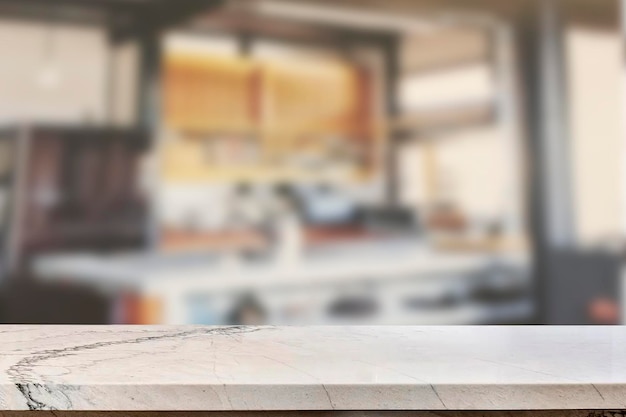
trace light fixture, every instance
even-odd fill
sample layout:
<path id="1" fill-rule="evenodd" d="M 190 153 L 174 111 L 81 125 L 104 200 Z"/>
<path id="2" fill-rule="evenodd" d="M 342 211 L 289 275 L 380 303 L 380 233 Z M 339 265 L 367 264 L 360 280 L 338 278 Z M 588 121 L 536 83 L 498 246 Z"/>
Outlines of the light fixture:
<path id="1" fill-rule="evenodd" d="M 403 32 L 415 32 L 420 33 L 429 32 L 437 27 L 432 22 L 422 18 L 391 13 L 382 13 L 378 11 L 367 11 L 357 8 L 349 8 L 333 6 L 325 6 L 318 4 L 294 3 L 270 0 L 253 3 L 255 9 L 258 13 L 270 16 L 287 18 L 293 20 L 310 22 L 311 23 L 332 24 L 369 30 L 385 30 Z"/>
<path id="2" fill-rule="evenodd" d="M 485 13 L 441 11 L 437 13 L 419 15 L 415 14 L 370 9 L 366 10 L 362 7 L 341 7 L 331 4 L 323 5 L 310 2 L 291 2 L 283 0 L 259 0 L 255 2 L 244 2 L 248 9 L 261 15 L 284 18 L 296 21 L 323 24 L 329 24 L 368 30 L 381 30 L 412 34 L 430 34 L 450 26 L 467 25 L 482 27 L 491 27 L 498 20 Z"/>
<path id="3" fill-rule="evenodd" d="M 58 66 L 56 50 L 56 43 L 57 41 L 55 31 L 53 26 L 50 26 L 49 30 L 44 31 L 43 46 L 42 52 L 43 58 L 36 75 L 36 82 L 42 89 L 49 90 L 53 90 L 58 88 L 62 82 L 62 78 L 60 70 Z"/>

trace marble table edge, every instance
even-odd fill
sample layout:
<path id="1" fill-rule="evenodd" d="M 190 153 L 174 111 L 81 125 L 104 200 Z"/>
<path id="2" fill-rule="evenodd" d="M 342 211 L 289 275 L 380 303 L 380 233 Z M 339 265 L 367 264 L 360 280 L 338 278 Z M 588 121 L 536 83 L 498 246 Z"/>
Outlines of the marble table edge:
<path id="1" fill-rule="evenodd" d="M 626 384 L 465 384 L 461 385 L 441 384 L 307 384 L 296 385 L 268 384 L 261 385 L 245 384 L 232 385 L 198 384 L 143 384 L 139 385 L 99 384 L 64 385 L 45 383 L 0 384 L 0 411 L 37 410 L 82 411 L 310 411 L 316 410 L 333 411 L 419 411 L 542 410 L 626 410 Z"/>

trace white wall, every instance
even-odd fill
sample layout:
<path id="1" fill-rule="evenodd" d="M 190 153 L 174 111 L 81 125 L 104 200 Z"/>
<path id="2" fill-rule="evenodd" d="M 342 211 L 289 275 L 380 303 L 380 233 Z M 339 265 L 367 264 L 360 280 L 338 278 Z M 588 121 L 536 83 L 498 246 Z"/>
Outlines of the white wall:
<path id="1" fill-rule="evenodd" d="M 434 168 L 436 172 L 436 192 L 435 199 L 454 203 L 471 219 L 481 220 L 502 218 L 506 213 L 508 206 L 506 199 L 510 196 L 506 162 L 502 144 L 503 137 L 497 127 L 487 126 L 459 131 L 434 140 Z M 424 181 L 425 176 L 423 145 L 416 142 L 404 148 L 401 155 L 401 182 L 404 183 L 402 200 L 407 203 L 423 207 L 429 203 Z"/>
<path id="2" fill-rule="evenodd" d="M 400 84 L 399 93 L 399 99 L 400 107 L 405 111 L 433 110 L 439 108 L 452 108 L 465 105 L 481 104 L 490 102 L 494 96 L 494 85 L 490 67 L 488 63 L 476 63 L 478 64 L 466 65 L 427 73 L 404 76 Z"/>
<path id="3" fill-rule="evenodd" d="M 623 127 L 624 107 L 622 99 L 623 89 L 623 46 L 620 34 L 617 29 L 613 32 L 587 29 L 572 29 L 568 35 L 567 44 L 569 71 L 570 118 L 572 137 L 572 162 L 575 212 L 577 234 L 581 244 L 592 244 L 608 237 L 614 237 L 622 233 L 625 214 L 622 204 L 624 189 L 625 152 Z"/>
<path id="4" fill-rule="evenodd" d="M 569 30 L 566 40 L 571 140 L 571 163 L 576 233 L 583 246 L 621 235 L 626 223 L 626 155 L 624 105 L 623 98 L 624 84 L 623 42 L 617 27 L 614 31 L 574 27 Z M 445 192 L 473 215 L 479 217 L 495 214 L 506 205 L 502 199 L 511 194 L 503 180 L 503 173 L 509 168 L 498 144 L 503 137 L 491 129 L 462 132 L 463 138 L 442 140 L 437 150 L 437 170 L 443 177 Z M 420 86 L 430 79 L 426 78 L 415 83 L 422 88 L 407 89 L 408 98 L 414 102 L 428 101 L 432 103 L 454 95 L 459 102 L 464 94 L 485 90 L 469 90 L 456 87 L 448 89 L 453 83 L 449 81 L 435 83 L 427 88 Z M 416 145 L 412 155 L 404 155 L 405 163 L 404 176 L 407 182 L 418 182 L 419 145 Z M 423 187 L 414 185 L 404 198 L 417 204 L 425 199 Z M 486 76 L 474 78 L 464 84 L 475 88 L 485 84 Z M 469 77 L 469 73 L 457 78 Z M 430 80 L 436 75 L 431 73 Z"/>
<path id="5" fill-rule="evenodd" d="M 139 64 L 139 52 L 137 43 L 129 42 L 114 48 L 111 53 L 112 67 L 111 91 L 107 94 L 112 94 L 110 107 L 107 111 L 112 122 L 119 125 L 126 126 L 134 124 L 137 119 L 138 88 Z"/>
<path id="6" fill-rule="evenodd" d="M 453 202 L 472 220 L 504 218 L 510 208 L 506 200 L 512 196 L 509 169 L 504 143 L 506 139 L 496 122 L 486 126 L 468 127 L 462 130 L 435 133 L 437 137 L 429 137 L 427 132 L 417 136 L 418 141 L 405 146 L 400 154 L 399 174 L 402 187 L 402 199 L 405 203 L 424 208 L 438 201 Z M 476 36 L 470 55 L 462 48 L 451 52 L 441 53 L 442 42 L 451 35 L 443 31 L 439 36 L 431 35 L 408 39 L 403 51 L 405 60 L 417 63 L 436 59 L 442 63 L 427 71 L 407 71 L 399 84 L 400 108 L 408 114 L 415 111 L 453 108 L 494 103 L 496 98 L 496 81 L 491 64 L 487 59 L 485 39 L 478 31 L 469 31 Z M 423 141 L 432 140 L 432 161 L 424 152 Z M 444 47 L 450 48 L 462 41 L 456 35 Z M 427 171 L 434 175 L 433 184 L 428 185 Z M 430 185 L 434 188 L 428 196 Z"/>
<path id="7" fill-rule="evenodd" d="M 102 120 L 105 114 L 105 86 L 107 62 L 107 41 L 104 31 L 80 26 L 58 26 L 18 21 L 0 20 L 0 123 L 21 120 L 83 121 L 87 118 L 98 121 Z M 58 86 L 43 87 L 41 81 L 43 68 L 55 67 L 58 77 Z"/>

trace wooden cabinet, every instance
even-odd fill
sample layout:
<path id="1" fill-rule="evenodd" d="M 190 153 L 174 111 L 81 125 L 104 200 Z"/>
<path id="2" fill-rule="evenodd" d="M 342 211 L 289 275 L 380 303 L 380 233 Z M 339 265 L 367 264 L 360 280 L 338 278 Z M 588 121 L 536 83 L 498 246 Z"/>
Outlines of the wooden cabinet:
<path id="1" fill-rule="evenodd" d="M 165 93 L 164 108 L 167 127 L 194 132 L 248 132 L 254 129 L 257 122 L 255 111 L 257 67 L 250 62 L 240 59 L 220 57 L 199 57 L 187 55 L 170 55 L 166 58 L 165 69 Z"/>
<path id="2" fill-rule="evenodd" d="M 364 93 L 360 80 L 358 69 L 346 65 L 336 64 L 327 64 L 316 66 L 294 63 L 281 63 L 268 66 L 266 92 L 271 110 L 269 116 L 268 127 L 272 130 L 284 130 L 302 133 L 350 133 L 351 128 L 357 123 Z"/>
<path id="3" fill-rule="evenodd" d="M 36 253 L 76 249 L 87 250 L 107 250 L 111 248 L 138 247 L 145 241 L 147 216 L 145 198 L 135 182 L 141 158 L 149 146 L 148 133 L 139 130 L 98 127 L 71 127 L 37 125 L 33 126 L 19 126 L 0 133 L 0 141 L 5 149 L 10 147 L 13 159 L 11 169 L 1 178 L 10 204 L 4 209 L 0 264 L 7 265 L 10 273 L 20 270 Z"/>
<path id="4" fill-rule="evenodd" d="M 359 169 L 359 176 L 376 168 L 373 155 L 380 154 L 381 116 L 374 112 L 373 76 L 368 69 L 350 62 L 330 59 L 321 61 L 288 59 L 254 60 L 249 58 L 179 54 L 171 54 L 166 57 L 164 84 L 164 117 L 166 128 L 175 132 L 174 137 L 164 148 L 164 179 L 206 181 L 212 178 L 221 180 L 276 179 L 291 179 L 304 176 L 285 161 L 299 152 L 330 153 L 328 142 L 343 142 L 346 148 L 360 148 L 366 162 Z M 214 163 L 206 157 L 211 141 L 243 137 L 257 141 L 259 158 L 256 163 L 240 166 Z"/>

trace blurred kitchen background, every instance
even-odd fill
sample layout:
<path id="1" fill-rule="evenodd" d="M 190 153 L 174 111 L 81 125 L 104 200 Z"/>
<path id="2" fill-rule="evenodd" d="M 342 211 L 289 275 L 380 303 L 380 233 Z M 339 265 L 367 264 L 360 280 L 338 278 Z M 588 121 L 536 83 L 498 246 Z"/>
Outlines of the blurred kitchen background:
<path id="1" fill-rule="evenodd" d="M 0 323 L 257 324 L 622 324 L 622 273 L 626 252 L 626 150 L 624 40 L 620 0 L 0 0 Z"/>

